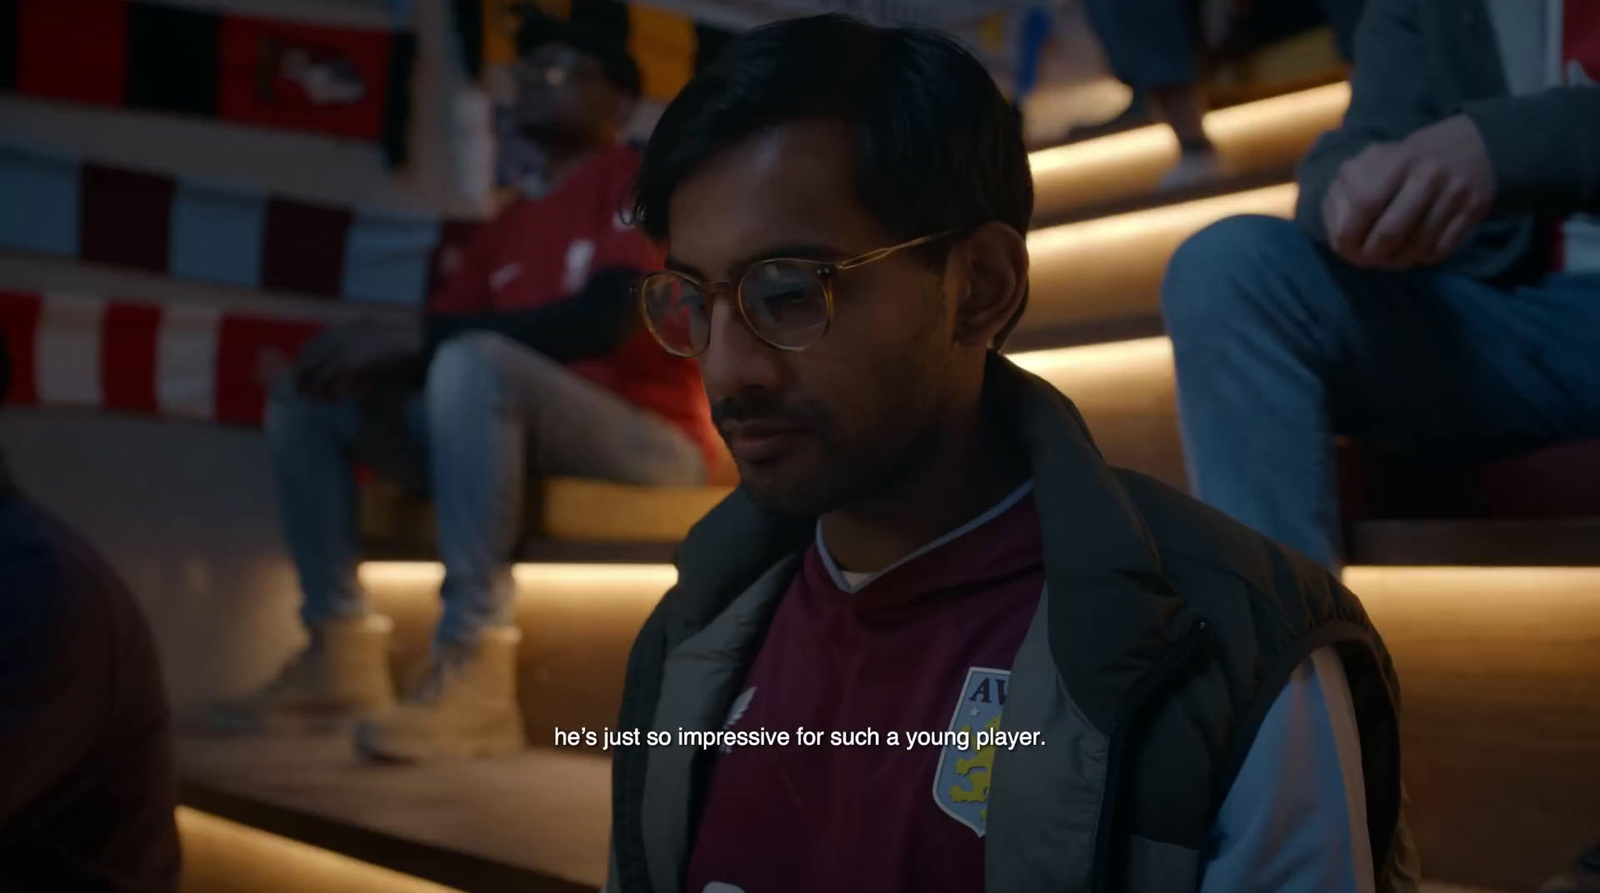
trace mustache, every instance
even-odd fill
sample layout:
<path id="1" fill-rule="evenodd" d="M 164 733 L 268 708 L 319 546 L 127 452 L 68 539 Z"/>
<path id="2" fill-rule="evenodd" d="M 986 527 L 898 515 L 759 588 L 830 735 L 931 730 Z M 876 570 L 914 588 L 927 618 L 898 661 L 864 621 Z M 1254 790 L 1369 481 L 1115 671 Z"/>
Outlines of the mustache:
<path id="1" fill-rule="evenodd" d="M 823 414 L 820 407 L 805 401 L 786 403 L 779 397 L 760 394 L 747 394 L 723 398 L 710 407 L 713 423 L 719 430 L 727 423 L 755 423 L 759 422 L 808 427 L 819 427 Z"/>

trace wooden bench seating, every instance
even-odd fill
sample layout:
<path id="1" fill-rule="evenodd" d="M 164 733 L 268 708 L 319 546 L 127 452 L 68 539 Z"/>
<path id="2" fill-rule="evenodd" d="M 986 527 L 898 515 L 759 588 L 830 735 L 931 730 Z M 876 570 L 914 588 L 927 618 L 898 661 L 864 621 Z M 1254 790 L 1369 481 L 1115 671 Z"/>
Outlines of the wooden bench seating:
<path id="1" fill-rule="evenodd" d="M 1559 444 L 1491 462 L 1473 462 L 1415 458 L 1346 443 L 1339 450 L 1342 507 L 1352 563 L 1474 566 L 1537 565 L 1593 566 L 1600 563 L 1600 439 Z"/>
<path id="2" fill-rule="evenodd" d="M 1490 463 L 1454 463 L 1404 458 L 1346 444 L 1340 448 L 1341 488 L 1351 563 L 1388 565 L 1592 565 L 1600 562 L 1600 440 L 1559 445 Z M 530 487 L 527 532 L 516 556 L 525 561 L 665 562 L 690 527 L 731 491 L 728 485 L 693 487 L 643 487 L 572 478 L 551 478 Z M 432 511 L 426 501 L 392 485 L 376 481 L 361 488 L 360 527 L 369 558 L 419 558 L 433 555 Z"/>
<path id="3" fill-rule="evenodd" d="M 570 560 L 577 561 L 666 561 L 692 525 L 731 491 L 731 486 L 644 487 L 577 478 L 549 478 L 530 483 L 525 532 L 516 558 L 526 561 Z M 393 484 L 375 480 L 362 486 L 357 523 L 369 558 L 422 558 L 434 555 L 434 525 L 430 502 Z"/>
<path id="4" fill-rule="evenodd" d="M 179 742 L 178 757 L 184 770 L 179 793 L 182 802 L 191 809 L 456 890 L 543 893 L 591 893 L 603 884 L 610 815 L 610 763 L 603 755 L 541 747 L 495 760 L 449 761 L 417 766 L 364 766 L 355 761 L 348 735 L 296 735 L 250 740 L 186 739 Z M 240 855 L 196 853 L 186 833 L 187 890 L 259 891 L 294 889 L 350 889 L 312 876 L 297 877 L 306 887 L 252 881 L 232 873 Z M 294 866 L 306 876 L 314 873 L 305 866 Z"/>

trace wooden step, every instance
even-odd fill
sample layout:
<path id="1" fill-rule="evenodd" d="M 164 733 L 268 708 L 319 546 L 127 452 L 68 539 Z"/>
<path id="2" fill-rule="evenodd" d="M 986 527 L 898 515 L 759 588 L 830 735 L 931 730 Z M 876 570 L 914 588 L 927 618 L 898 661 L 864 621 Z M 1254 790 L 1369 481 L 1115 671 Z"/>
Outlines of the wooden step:
<path id="1" fill-rule="evenodd" d="M 288 738 L 265 742 L 183 741 L 179 750 L 189 776 L 182 786 L 179 824 L 185 851 L 184 893 L 277 893 L 284 890 L 338 893 L 436 893 L 515 890 L 587 893 L 603 884 L 605 843 L 609 828 L 609 768 L 604 759 L 536 751 L 512 759 L 376 769 L 351 765 L 338 738 Z M 561 826 L 551 842 L 571 848 L 557 857 L 545 837 L 552 814 L 575 816 L 572 827 Z M 1430 881 L 1424 883 L 1421 893 L 1492 893 L 1487 889 Z M 578 882 L 551 873 L 573 869 Z"/>
<path id="2" fill-rule="evenodd" d="M 1352 523 L 1348 546 L 1351 563 L 1367 565 L 1453 566 L 1465 567 L 1542 566 L 1575 567 L 1600 567 L 1600 516 L 1589 518 L 1529 520 L 1369 520 Z M 1596 610 L 1600 613 L 1600 590 L 1596 590 Z"/>
<path id="3" fill-rule="evenodd" d="M 1339 448 L 1340 498 L 1345 518 L 1359 521 L 1383 519 L 1428 519 L 1478 521 L 1490 519 L 1525 521 L 1557 520 L 1600 515 L 1600 438 L 1560 443 L 1490 462 L 1411 455 L 1366 444 L 1343 442 Z"/>
<path id="4" fill-rule="evenodd" d="M 536 893 L 591 893 L 603 884 L 610 817 L 608 760 L 602 756 L 543 748 L 502 759 L 445 761 L 414 767 L 359 764 L 346 734 L 245 739 L 182 739 L 178 748 L 181 802 L 191 809 L 414 877 L 463 891 L 527 890 Z M 274 889 L 307 889 L 302 886 L 279 886 Z"/>
<path id="5" fill-rule="evenodd" d="M 674 546 L 684 538 L 690 527 L 731 491 L 729 486 L 647 487 L 586 479 L 555 477 L 529 483 L 527 532 L 516 556 L 522 561 L 582 561 L 647 562 L 669 560 Z M 431 504 L 423 497 L 377 479 L 360 487 L 358 522 L 366 555 L 375 558 L 414 558 L 432 555 L 435 531 Z"/>
<path id="6" fill-rule="evenodd" d="M 1159 317 L 1160 286 L 1173 251 L 1189 236 L 1219 219 L 1242 214 L 1291 217 L 1297 192 L 1291 182 L 1251 190 L 1031 231 L 1027 238 L 1032 263 L 1030 304 L 1016 332 L 1017 344 L 1040 345 L 1083 342 L 1083 330 L 1149 330 Z"/>
<path id="7" fill-rule="evenodd" d="M 371 862 L 359 860 L 336 849 L 303 842 L 302 838 L 336 841 L 338 833 L 282 835 L 190 807 L 179 806 L 176 817 L 183 858 L 180 893 L 418 893 L 453 893 L 454 889 Z M 252 820 L 259 812 L 253 812 L 242 817 Z"/>
<path id="8" fill-rule="evenodd" d="M 1162 337 L 1009 355 L 1023 368 L 1044 378 L 1070 397 L 1081 411 L 1095 440 L 1108 462 L 1149 474 L 1181 490 L 1188 489 L 1177 424 L 1175 380 L 1170 340 Z"/>
<path id="9" fill-rule="evenodd" d="M 1157 193 L 1158 182 L 1178 159 L 1178 142 L 1166 125 L 1155 125 L 1030 153 L 1035 189 L 1035 228 L 1129 209 L 1128 204 L 1163 204 L 1194 197 L 1190 195 Z M 1320 134 L 1337 127 L 1349 102 L 1349 84 L 1336 83 L 1214 111 L 1205 116 L 1205 127 L 1217 148 L 1227 175 L 1210 189 L 1235 192 L 1265 177 L 1283 181 L 1291 178 L 1292 170 Z"/>
<path id="10" fill-rule="evenodd" d="M 1104 456 L 1111 463 L 1147 473 L 1183 491 L 1187 486 L 1176 416 L 1176 398 L 1170 341 L 1162 337 L 1010 355 L 1018 364 L 1046 379 L 1075 400 Z M 669 562 L 676 541 L 727 492 L 725 488 L 668 488 L 660 490 L 573 479 L 554 479 L 547 484 L 541 523 L 548 532 L 526 540 L 519 556 L 525 561 L 634 563 Z M 1431 516 L 1414 500 L 1403 504 L 1417 512 L 1409 519 L 1359 513 L 1348 538 L 1354 564 L 1593 565 L 1600 562 L 1600 538 L 1592 528 L 1600 509 L 1590 519 L 1576 502 L 1563 509 L 1563 518 Z M 429 525 L 415 526 L 409 537 L 377 542 L 369 556 L 419 559 L 433 556 L 431 519 Z M 1508 474 L 1461 471 L 1449 480 L 1501 482 L 1501 488 L 1526 489 L 1528 482 L 1541 479 L 1534 458 L 1503 462 Z M 399 510 L 428 518 L 425 503 L 376 490 L 368 496 L 364 517 L 382 508 L 381 499 L 400 498 Z M 1595 447 L 1552 447 L 1551 456 L 1578 451 L 1580 465 Z M 404 523 L 366 521 L 363 528 L 386 527 L 391 533 Z M 1580 477 L 1570 470 L 1560 474 L 1575 494 Z M 1486 507 L 1497 512 L 1502 499 Z M 1586 492 L 1597 492 L 1589 480 Z"/>
<path id="11" fill-rule="evenodd" d="M 1354 568 L 1345 571 L 1345 582 L 1359 595 L 1393 655 L 1401 686 L 1403 759 L 1414 830 L 1427 876 L 1488 888 L 1530 890 L 1565 867 L 1600 835 L 1600 656 L 1600 568 Z"/>
<path id="12" fill-rule="evenodd" d="M 534 569 L 520 575 L 518 617 L 526 638 L 521 677 L 532 750 L 512 759 L 477 763 L 453 761 L 421 767 L 369 767 L 357 763 L 347 737 L 260 740 L 186 739 L 179 750 L 186 803 L 199 809 L 462 889 L 503 889 L 514 881 L 531 889 L 576 889 L 559 884 L 595 884 L 603 871 L 608 782 L 604 754 L 554 748 L 554 728 L 608 727 L 616 715 L 626 654 L 638 625 L 670 577 L 670 569 L 633 568 L 609 585 L 606 570 L 588 568 L 553 574 Z M 1413 823 L 1430 877 L 1480 888 L 1530 889 L 1583 849 L 1600 819 L 1600 714 L 1591 708 L 1600 695 L 1600 612 L 1593 609 L 1600 568 L 1352 568 L 1345 572 L 1391 649 L 1403 684 L 1402 732 Z M 362 573 L 380 608 L 396 617 L 401 662 L 419 660 L 437 607 L 428 570 L 407 566 L 368 566 Z"/>

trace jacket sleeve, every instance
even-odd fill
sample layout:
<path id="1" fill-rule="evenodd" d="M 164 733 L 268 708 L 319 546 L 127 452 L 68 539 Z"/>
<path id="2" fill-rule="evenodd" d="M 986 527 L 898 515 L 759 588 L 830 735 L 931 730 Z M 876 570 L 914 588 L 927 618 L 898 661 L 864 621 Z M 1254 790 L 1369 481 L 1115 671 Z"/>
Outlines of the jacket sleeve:
<path id="1" fill-rule="evenodd" d="M 632 300 L 631 285 L 638 272 L 630 268 L 612 267 L 595 272 L 579 292 L 551 304 L 524 310 L 493 310 L 462 314 L 435 312 L 426 314 L 423 322 L 425 350 L 428 357 L 448 338 L 467 331 L 492 331 L 506 336 L 561 363 L 609 354 L 617 350 L 636 332 L 640 322 Z"/>
<path id="2" fill-rule="evenodd" d="M 1294 219 L 1319 242 L 1327 242 L 1321 209 L 1324 197 L 1343 163 L 1374 143 L 1398 140 L 1443 117 L 1451 110 L 1429 92 L 1426 78 L 1419 73 L 1416 60 L 1426 56 L 1418 22 L 1418 0 L 1370 0 L 1355 37 L 1356 60 L 1351 79 L 1351 101 L 1341 126 L 1319 138 L 1298 169 L 1299 193 Z"/>
<path id="3" fill-rule="evenodd" d="M 1216 817 L 1199 893 L 1224 893 L 1251 888 L 1326 893 L 1375 893 L 1377 880 L 1369 842 L 1359 736 L 1348 683 L 1336 652 L 1331 647 L 1321 649 L 1298 667 L 1273 702 Z"/>
<path id="4" fill-rule="evenodd" d="M 1600 88 L 1593 86 L 1556 87 L 1532 95 L 1496 97 L 1467 103 L 1461 109 L 1475 122 L 1486 146 L 1497 181 L 1496 213 L 1562 214 L 1600 211 Z"/>

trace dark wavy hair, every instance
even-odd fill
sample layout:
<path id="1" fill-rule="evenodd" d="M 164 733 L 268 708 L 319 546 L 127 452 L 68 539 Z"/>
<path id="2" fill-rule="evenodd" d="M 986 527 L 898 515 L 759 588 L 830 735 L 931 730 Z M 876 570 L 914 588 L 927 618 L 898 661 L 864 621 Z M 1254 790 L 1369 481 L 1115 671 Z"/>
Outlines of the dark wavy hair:
<path id="1" fill-rule="evenodd" d="M 863 203 L 894 235 L 906 239 L 948 230 L 962 233 L 994 220 L 1025 234 L 1033 211 L 1033 184 L 1019 116 L 980 62 L 950 36 L 929 29 L 874 26 L 844 15 L 831 14 L 788 20 L 757 28 L 732 41 L 708 67 L 694 77 L 666 109 L 649 140 L 635 186 L 633 215 L 638 226 L 657 242 L 670 236 L 668 208 L 676 187 L 722 149 L 772 127 L 799 120 L 821 118 L 843 120 L 855 133 L 856 188 Z M 930 264 L 943 259 L 943 242 L 920 256 Z M 1026 307 L 1026 299 L 999 338 L 1009 333 Z"/>

